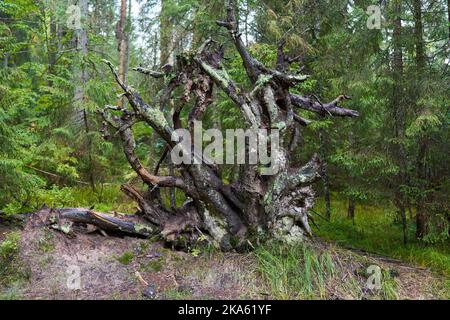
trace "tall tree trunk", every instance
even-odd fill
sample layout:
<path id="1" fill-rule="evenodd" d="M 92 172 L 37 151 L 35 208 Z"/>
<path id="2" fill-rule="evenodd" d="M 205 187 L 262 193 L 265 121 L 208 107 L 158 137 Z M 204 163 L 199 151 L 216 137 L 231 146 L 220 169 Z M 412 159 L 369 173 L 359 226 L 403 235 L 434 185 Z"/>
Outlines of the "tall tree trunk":
<path id="1" fill-rule="evenodd" d="M 355 208 L 356 206 L 355 201 L 353 197 L 349 197 L 348 202 L 348 208 L 347 217 L 353 221 L 353 225 L 355 222 Z"/>
<path id="2" fill-rule="evenodd" d="M 88 157 L 89 165 L 88 173 L 89 177 L 89 182 L 92 190 L 94 191 L 96 190 L 95 183 L 95 176 L 94 171 L 95 171 L 93 158 L 92 153 L 93 153 L 92 146 L 92 139 L 90 136 L 90 131 L 88 115 L 87 111 L 84 108 L 83 112 L 83 116 L 85 132 L 87 140 Z"/>
<path id="3" fill-rule="evenodd" d="M 424 237 L 426 233 L 427 224 L 426 191 L 428 188 L 428 183 L 426 173 L 426 160 L 425 162 L 428 146 L 428 138 L 422 135 L 419 139 L 419 149 L 416 162 L 417 172 L 417 180 L 419 189 L 421 193 L 418 197 L 417 202 L 416 225 L 416 237 L 420 239 Z M 426 65 L 426 59 L 424 42 L 423 37 L 422 10 L 422 0 L 413 0 L 414 24 L 415 59 L 416 67 L 416 80 L 417 84 L 416 97 L 416 107 L 418 107 L 419 114 L 424 107 L 417 104 L 417 101 L 420 99 L 422 86 L 420 82 L 424 76 Z"/>
<path id="4" fill-rule="evenodd" d="M 89 167 L 88 172 L 90 184 L 92 189 L 95 190 L 95 177 L 93 165 L 92 150 L 92 140 L 89 133 L 90 131 L 89 124 L 88 113 L 84 106 L 86 98 L 85 93 L 85 86 L 89 78 L 88 72 L 85 65 L 88 52 L 88 37 L 85 20 L 88 16 L 88 0 L 80 0 L 79 4 L 82 21 L 81 29 L 76 30 L 76 46 L 79 53 L 78 65 L 77 67 L 78 77 L 74 95 L 75 105 L 75 114 L 74 123 L 83 127 L 86 135 Z"/>
<path id="5" fill-rule="evenodd" d="M 401 17 L 402 11 L 402 0 L 394 0 L 394 19 L 393 42 L 393 81 L 394 79 L 392 106 L 394 117 L 394 135 L 396 142 L 393 147 L 395 158 L 399 168 L 394 194 L 396 206 L 402 222 L 404 241 L 407 242 L 407 236 L 406 232 L 407 228 L 406 222 L 405 199 L 401 189 L 406 182 L 406 170 L 407 166 L 406 159 L 406 152 L 404 144 L 405 136 L 405 104 L 403 96 L 404 85 L 403 74 L 403 61 L 402 38 L 402 21 Z"/>
<path id="6" fill-rule="evenodd" d="M 325 211 L 325 216 L 330 222 L 331 216 L 331 206 L 330 195 L 329 182 L 328 169 L 328 165 L 325 148 L 325 138 L 324 140 L 322 129 L 319 133 L 320 147 L 320 153 L 322 164 L 322 168 L 321 177 L 322 175 L 323 189 L 325 202 L 325 206 L 326 212 Z"/>
<path id="7" fill-rule="evenodd" d="M 55 16 L 54 18 L 52 14 L 50 17 L 50 25 L 49 32 L 50 30 L 49 38 L 50 36 L 49 42 L 50 46 L 48 49 L 48 55 L 49 57 L 48 61 L 49 73 L 53 73 L 53 70 L 56 63 L 57 53 L 57 23 L 55 20 Z"/>
<path id="8" fill-rule="evenodd" d="M 116 36 L 118 43 L 119 64 L 118 73 L 119 77 L 125 84 L 127 83 L 128 65 L 129 43 L 129 27 L 127 17 L 127 0 L 121 0 L 120 13 L 120 18 L 116 28 Z M 126 100 L 125 98 L 121 98 L 118 103 L 121 108 Z"/>
<path id="9" fill-rule="evenodd" d="M 57 28 L 57 51 L 58 53 L 62 51 L 63 47 L 63 28 L 62 23 L 58 23 Z"/>
<path id="10" fill-rule="evenodd" d="M 174 45 L 173 26 L 170 20 L 170 14 L 168 11 L 169 4 L 167 3 L 171 0 L 161 0 L 160 26 L 160 66 L 167 64 L 173 65 L 174 61 Z"/>
<path id="11" fill-rule="evenodd" d="M 447 6 L 448 22 L 448 26 L 449 24 L 448 29 L 449 27 L 448 33 L 449 41 L 450 39 L 450 0 L 447 0 Z"/>
<path id="12" fill-rule="evenodd" d="M 245 45 L 248 46 L 249 42 L 249 10 L 250 10 L 248 1 L 246 1 L 245 4 L 244 19 L 244 25 L 245 41 Z"/>
<path id="13" fill-rule="evenodd" d="M 174 64 L 175 49 L 174 30 L 172 22 L 170 20 L 170 14 L 168 11 L 168 2 L 172 0 L 161 0 L 160 24 L 160 28 L 159 32 L 160 36 L 160 53 L 159 57 L 160 63 L 160 67 L 166 66 L 166 64 L 170 65 Z M 173 210 L 176 205 L 176 201 L 175 188 L 173 187 L 169 189 L 170 197 L 170 206 Z M 169 171 L 169 175 L 173 175 L 174 169 L 170 156 L 167 156 L 165 163 L 167 164 Z M 173 110 L 173 101 L 169 99 L 168 107 Z M 156 141 L 159 138 L 155 131 L 153 139 Z"/>
<path id="14" fill-rule="evenodd" d="M 417 160 L 417 173 L 419 188 L 421 190 L 421 194 L 418 195 L 416 213 L 416 238 L 421 239 L 426 235 L 427 229 L 427 214 L 426 201 L 427 197 L 426 193 L 427 187 L 426 170 L 426 166 L 425 161 L 428 144 L 426 139 L 421 139 L 419 146 L 419 150 Z"/>

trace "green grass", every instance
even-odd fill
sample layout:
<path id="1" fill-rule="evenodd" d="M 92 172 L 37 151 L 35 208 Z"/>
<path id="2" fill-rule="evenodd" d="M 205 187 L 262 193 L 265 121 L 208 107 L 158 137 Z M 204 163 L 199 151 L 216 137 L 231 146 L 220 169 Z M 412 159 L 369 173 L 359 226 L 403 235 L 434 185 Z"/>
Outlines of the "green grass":
<path id="1" fill-rule="evenodd" d="M 347 217 L 347 202 L 332 199 L 332 204 L 331 223 L 313 214 L 318 227 L 314 227 L 315 234 L 322 238 L 334 241 L 341 245 L 364 250 L 374 253 L 399 259 L 414 264 L 432 269 L 445 275 L 450 275 L 450 245 L 449 241 L 428 245 L 414 239 L 414 222 L 408 220 L 408 243 L 405 247 L 403 240 L 402 226 L 395 222 L 395 212 L 393 208 L 386 205 L 386 207 L 365 205 L 357 205 L 355 213 L 355 225 Z M 324 201 L 320 199 L 313 210 L 323 216 L 324 210 Z"/>
<path id="2" fill-rule="evenodd" d="M 29 272 L 25 272 L 25 269 L 20 266 L 18 262 L 18 256 L 20 249 L 20 233 L 16 232 L 9 232 L 1 243 L 0 241 L 0 300 L 20 299 L 19 291 L 21 282 L 28 280 L 30 275 Z"/>
<path id="3" fill-rule="evenodd" d="M 398 284 L 388 271 L 384 270 L 382 271 L 381 292 L 382 298 L 386 300 L 397 300 L 398 298 Z"/>
<path id="4" fill-rule="evenodd" d="M 53 240 L 54 236 L 52 232 L 48 230 L 44 230 L 44 234 L 38 239 L 38 246 L 40 250 L 44 253 L 49 253 L 53 251 L 55 247 L 55 245 L 53 242 Z"/>
<path id="5" fill-rule="evenodd" d="M 87 186 L 79 187 L 60 187 L 54 186 L 49 189 L 38 189 L 26 206 L 16 203 L 10 203 L 3 210 L 7 213 L 14 213 L 34 211 L 45 205 L 52 208 L 67 207 L 82 207 L 89 208 L 93 206 L 95 210 L 103 212 L 114 211 L 129 213 L 135 212 L 136 204 L 124 195 L 120 190 L 120 185 L 97 186 L 96 192 Z"/>
<path id="6" fill-rule="evenodd" d="M 192 299 L 192 295 L 190 292 L 186 291 L 182 291 L 175 289 L 170 289 L 164 292 L 164 296 L 166 299 L 173 300 L 187 300 Z"/>
<path id="7" fill-rule="evenodd" d="M 153 260 L 151 260 L 145 263 L 141 264 L 140 269 L 141 271 L 146 272 L 158 272 L 162 270 L 165 262 L 164 259 L 165 258 L 160 257 L 160 258 Z"/>
<path id="8" fill-rule="evenodd" d="M 325 282 L 327 278 L 333 274 L 334 266 L 330 255 L 325 252 L 320 252 L 306 245 L 289 246 L 276 243 L 269 243 L 265 245 L 257 248 L 255 252 L 259 263 L 259 271 L 269 287 L 272 296 L 276 299 L 306 299 L 323 298 L 325 295 Z"/>

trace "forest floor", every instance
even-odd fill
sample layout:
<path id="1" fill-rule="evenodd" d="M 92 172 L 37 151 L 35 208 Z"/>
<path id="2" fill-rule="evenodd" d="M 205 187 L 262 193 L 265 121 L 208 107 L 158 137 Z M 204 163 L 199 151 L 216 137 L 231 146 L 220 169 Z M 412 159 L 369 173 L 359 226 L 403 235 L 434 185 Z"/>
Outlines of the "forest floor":
<path id="1" fill-rule="evenodd" d="M 82 234 L 69 238 L 63 233 L 45 228 L 27 228 L 13 232 L 17 249 L 8 261 L 3 260 L 3 270 L 9 270 L 17 276 L 9 277 L 2 275 L 0 283 L 0 299 L 7 299 L 449 299 L 449 293 L 445 277 L 426 269 L 413 266 L 394 259 L 342 248 L 332 243 L 316 239 L 306 246 L 294 248 L 271 247 L 263 246 L 250 253 L 222 253 L 215 250 L 194 249 L 189 253 L 172 250 L 153 240 L 110 237 L 96 233 Z M 370 275 L 369 266 L 378 266 L 382 276 L 379 289 L 369 289 L 367 285 Z M 4 240 L 8 228 L 0 227 L 0 240 L 12 242 L 10 235 Z"/>
<path id="2" fill-rule="evenodd" d="M 0 224 L 0 241 L 2 241 L 4 239 L 7 232 L 10 231 L 10 230 L 11 229 L 6 226 L 4 226 Z"/>

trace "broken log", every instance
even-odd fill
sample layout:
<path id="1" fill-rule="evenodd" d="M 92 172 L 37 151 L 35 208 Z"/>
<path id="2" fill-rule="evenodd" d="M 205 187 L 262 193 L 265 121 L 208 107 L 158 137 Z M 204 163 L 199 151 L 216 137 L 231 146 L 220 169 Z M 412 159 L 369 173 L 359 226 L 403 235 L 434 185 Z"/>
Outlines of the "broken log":
<path id="1" fill-rule="evenodd" d="M 27 223 L 34 227 L 48 226 L 65 233 L 71 233 L 73 225 L 91 225 L 97 227 L 98 229 L 116 234 L 147 238 L 158 233 L 157 228 L 147 223 L 138 221 L 141 218 L 131 215 L 118 218 L 108 214 L 94 211 L 90 209 L 80 208 L 64 208 L 56 209 L 44 208 L 32 214 L 27 218 Z"/>
<path id="2" fill-rule="evenodd" d="M 27 215 L 28 214 L 7 214 L 3 211 L 0 210 L 0 224 L 8 224 L 6 225 L 16 224 L 18 225 L 23 224 L 26 219 Z"/>

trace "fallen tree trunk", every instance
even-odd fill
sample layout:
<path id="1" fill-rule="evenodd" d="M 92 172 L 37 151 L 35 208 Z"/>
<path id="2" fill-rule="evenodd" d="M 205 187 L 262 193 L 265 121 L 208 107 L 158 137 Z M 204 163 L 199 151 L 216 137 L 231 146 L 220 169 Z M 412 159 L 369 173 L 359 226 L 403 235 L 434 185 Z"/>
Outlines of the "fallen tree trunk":
<path id="1" fill-rule="evenodd" d="M 148 237 L 157 233 L 157 229 L 151 225 L 124 220 L 102 213 L 86 209 L 74 208 L 67 208 L 63 209 L 56 209 L 57 213 L 61 219 L 67 220 L 76 223 L 82 223 L 94 225 L 99 228 L 105 231 L 110 231 L 135 236 Z"/>
<path id="2" fill-rule="evenodd" d="M 49 227 L 67 234 L 74 234 L 76 231 L 89 233 L 98 230 L 102 232 L 107 232 L 116 235 L 140 237 L 147 238 L 153 235 L 158 234 L 159 230 L 139 217 L 131 215 L 118 218 L 111 215 L 94 211 L 94 210 L 82 208 L 44 208 L 34 213 L 30 214 L 24 219 L 25 227 Z"/>
<path id="3" fill-rule="evenodd" d="M 27 217 L 27 214 L 7 214 L 0 210 L 0 224 L 23 224 L 25 221 Z"/>

